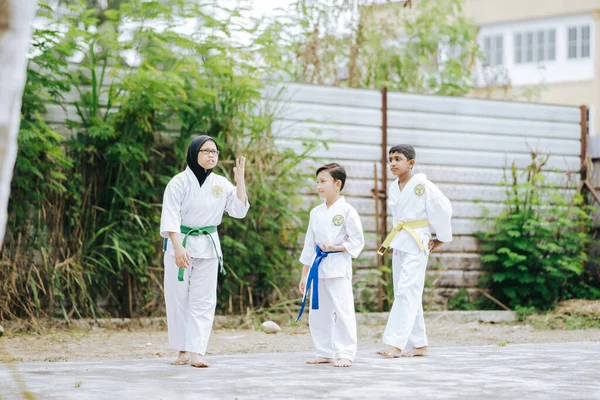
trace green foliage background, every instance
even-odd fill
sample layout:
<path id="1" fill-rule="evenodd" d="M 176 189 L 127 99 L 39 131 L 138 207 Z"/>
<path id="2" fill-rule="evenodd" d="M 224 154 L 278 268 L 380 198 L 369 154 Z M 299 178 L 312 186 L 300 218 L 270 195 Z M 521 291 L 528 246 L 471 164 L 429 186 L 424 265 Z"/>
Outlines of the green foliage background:
<path id="1" fill-rule="evenodd" d="M 506 198 L 503 211 L 491 221 L 491 229 L 479 235 L 482 240 L 482 262 L 487 272 L 481 283 L 498 300 L 512 309 L 524 309 L 533 308 L 541 310 L 549 309 L 561 301 L 576 298 L 600 299 L 600 289 L 592 276 L 585 273 L 589 245 L 592 239 L 593 217 L 593 208 L 585 205 L 582 194 L 574 194 L 574 186 L 569 190 L 561 189 L 557 183 L 549 181 L 543 171 L 550 155 L 532 153 L 532 162 L 521 174 L 513 163 L 506 179 Z"/>
<path id="2" fill-rule="evenodd" d="M 162 309 L 162 258 L 158 229 L 163 189 L 170 178 L 184 168 L 186 147 L 193 136 L 203 132 L 215 137 L 223 150 L 218 172 L 232 179 L 233 160 L 243 154 L 248 156 L 247 184 L 252 205 L 248 217 L 240 222 L 226 218 L 220 230 L 230 278 L 220 285 L 219 305 L 225 312 L 245 312 L 247 306 L 266 307 L 289 299 L 291 277 L 297 271 L 293 248 L 303 227 L 304 212 L 300 212 L 298 190 L 304 182 L 295 168 L 307 155 L 276 149 L 269 129 L 274 115 L 265 112 L 260 102 L 262 80 L 276 65 L 256 67 L 255 56 L 269 52 L 263 33 L 252 33 L 253 43 L 244 47 L 230 38 L 245 27 L 239 24 L 242 11 L 224 9 L 208 3 L 140 1 L 129 1 L 101 13 L 85 4 L 70 5 L 63 15 L 42 3 L 38 16 L 45 19 L 44 28 L 35 30 L 24 96 L 18 156 L 12 187 L 8 232 L 2 254 L 0 305 L 0 319 L 62 315 L 66 318 L 105 314 L 146 315 Z M 69 132 L 57 132 L 51 116 L 67 114 Z M 176 28 L 184 20 L 198 22 L 192 33 L 180 33 Z"/>
<path id="3" fill-rule="evenodd" d="M 472 67 L 480 54 L 476 41 L 477 27 L 461 15 L 462 0 L 421 1 L 414 9 L 392 8 L 384 21 L 379 7 L 371 0 L 348 1 L 298 0 L 291 8 L 270 19 L 252 19 L 244 5 L 228 9 L 213 1 L 168 1 L 110 0 L 103 9 L 98 1 L 58 1 L 40 4 L 31 50 L 23 101 L 19 149 L 11 190 L 8 229 L 0 260 L 0 320 L 21 317 L 61 316 L 65 318 L 107 315 L 150 315 L 162 310 L 162 258 L 158 228 L 163 189 L 170 178 L 184 168 L 186 146 L 195 134 L 208 134 L 216 138 L 223 152 L 217 172 L 231 178 L 234 160 L 242 154 L 248 156 L 247 185 L 252 206 L 244 221 L 225 218 L 220 230 L 228 275 L 219 285 L 219 312 L 246 313 L 248 309 L 271 311 L 289 310 L 297 299 L 295 288 L 299 271 L 294 250 L 305 228 L 306 208 L 300 196 L 307 174 L 298 167 L 317 143 L 308 141 L 301 153 L 276 147 L 270 130 L 277 113 L 260 99 L 265 81 L 295 82 L 396 90 L 428 94 L 463 95 L 472 89 Z M 511 305 L 542 307 L 559 299 L 579 296 L 598 297 L 597 289 L 578 280 L 589 239 L 590 213 L 578 197 L 568 204 L 538 192 L 544 176 L 533 163 L 526 184 L 514 181 L 505 212 L 494 221 L 495 228 L 486 237 L 484 264 L 490 269 L 487 285 L 494 294 Z M 373 273 L 386 289 L 385 300 L 391 302 L 390 270 L 384 266 Z M 376 308 L 364 283 L 356 284 L 363 289 L 358 308 L 365 310 Z M 452 303 L 454 308 L 471 308 L 464 293 Z M 551 205 L 558 213 L 540 212 Z M 555 229 L 559 220 L 565 228 Z"/>

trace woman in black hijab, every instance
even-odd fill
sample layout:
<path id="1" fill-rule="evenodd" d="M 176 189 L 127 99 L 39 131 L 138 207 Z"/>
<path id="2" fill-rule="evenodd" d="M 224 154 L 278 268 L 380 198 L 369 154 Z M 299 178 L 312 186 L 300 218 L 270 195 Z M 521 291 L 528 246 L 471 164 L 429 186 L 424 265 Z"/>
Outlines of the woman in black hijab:
<path id="1" fill-rule="evenodd" d="M 234 171 L 235 186 L 225 177 L 212 172 L 218 163 L 219 149 L 215 140 L 208 136 L 199 136 L 192 140 L 187 153 L 187 168 L 170 180 L 164 192 L 160 232 L 165 241 L 164 247 L 165 251 L 164 260 L 165 265 L 164 288 L 168 325 L 169 345 L 180 352 L 173 365 L 185 365 L 189 362 L 193 367 L 208 367 L 203 359 L 211 332 L 216 304 L 216 288 L 219 268 L 224 274 L 221 249 L 217 228 L 225 211 L 233 218 L 244 218 L 249 208 L 245 185 L 245 157 L 236 160 Z"/>
<path id="2" fill-rule="evenodd" d="M 199 165 L 200 161 L 198 156 L 203 145 L 208 141 L 212 141 L 214 144 L 214 148 L 218 151 L 218 147 L 212 138 L 206 135 L 202 135 L 195 138 L 191 143 L 188 149 L 186 160 L 187 165 L 192 171 L 198 180 L 201 187 L 202 185 L 210 173 L 211 173 L 214 166 L 210 165 L 204 165 L 211 168 L 206 168 L 206 169 Z M 203 150 L 207 149 L 212 146 L 205 147 Z M 216 154 L 218 157 L 218 153 Z"/>

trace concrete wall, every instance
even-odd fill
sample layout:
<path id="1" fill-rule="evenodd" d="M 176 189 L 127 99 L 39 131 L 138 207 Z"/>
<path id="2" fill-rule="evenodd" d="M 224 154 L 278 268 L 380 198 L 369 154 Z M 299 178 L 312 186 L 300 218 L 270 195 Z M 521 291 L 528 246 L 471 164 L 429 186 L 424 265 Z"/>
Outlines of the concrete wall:
<path id="1" fill-rule="evenodd" d="M 537 23 L 542 24 L 546 22 L 551 23 L 558 28 L 557 35 L 564 34 L 564 26 L 571 19 L 590 19 L 592 27 L 592 56 L 588 67 L 579 61 L 568 65 L 547 64 L 541 72 L 521 70 L 509 72 L 511 87 L 507 89 L 492 89 L 495 98 L 526 100 L 528 89 L 533 85 L 521 82 L 528 76 L 520 76 L 524 74 L 543 83 L 538 89 L 543 89 L 534 100 L 553 104 L 575 105 L 587 105 L 591 107 L 591 115 L 590 136 L 600 136 L 600 126 L 594 121 L 600 121 L 600 63 L 598 59 L 600 50 L 600 0 L 526 0 L 464 0 L 464 15 L 472 19 L 482 30 L 499 27 L 509 24 Z M 564 42 L 557 37 L 557 51 L 564 51 Z M 471 95 L 476 96 L 489 93 L 488 91 L 475 89 Z M 579 75 L 574 71 L 583 69 Z M 509 55 L 512 49 L 507 49 Z"/>
<path id="2" fill-rule="evenodd" d="M 600 10 L 600 3 L 596 0 L 484 0 L 464 0 L 464 6 L 463 10 L 466 16 L 473 19 L 477 25 L 495 24 L 500 22 L 528 20 L 595 12 Z"/>
<path id="3" fill-rule="evenodd" d="M 596 0 L 476 0 L 463 0 L 463 11 L 465 16 L 472 19 L 478 25 L 494 24 L 498 23 L 514 21 L 547 18 L 557 16 L 572 15 L 600 11 L 600 3 Z M 389 10 L 397 10 L 402 8 L 405 0 L 383 0 L 375 2 L 378 16 L 382 16 L 388 13 Z M 412 0 L 413 9 L 417 9 L 422 0 Z"/>
<path id="4" fill-rule="evenodd" d="M 504 37 L 504 62 L 501 66 L 486 67 L 485 72 L 479 62 L 477 69 L 477 86 L 470 95 L 476 97 L 487 97 L 518 100 L 530 100 L 553 104 L 574 105 L 588 105 L 591 109 L 590 135 L 595 136 L 600 135 L 600 127 L 593 122 L 600 120 L 600 63 L 598 59 L 600 48 L 600 13 L 548 17 L 542 20 L 512 21 L 480 26 L 479 43 L 483 46 L 483 37 L 500 34 Z M 528 32 L 551 29 L 556 32 L 556 60 L 540 62 L 514 63 L 514 35 L 518 32 Z M 569 26 L 590 26 L 591 34 L 590 58 L 568 59 L 567 54 L 567 34 Z M 491 81 L 496 77 L 501 77 L 495 82 Z"/>

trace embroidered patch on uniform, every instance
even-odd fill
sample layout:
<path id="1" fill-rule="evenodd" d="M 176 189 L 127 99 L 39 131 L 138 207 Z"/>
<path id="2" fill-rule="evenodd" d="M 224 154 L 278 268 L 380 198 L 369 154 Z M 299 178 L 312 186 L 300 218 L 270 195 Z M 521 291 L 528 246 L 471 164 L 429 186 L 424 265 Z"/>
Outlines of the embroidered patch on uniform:
<path id="1" fill-rule="evenodd" d="M 416 195 L 421 196 L 425 193 L 425 189 L 423 185 L 420 184 L 415 187 L 414 192 Z"/>
<path id="2" fill-rule="evenodd" d="M 223 188 L 221 186 L 215 185 L 217 186 L 213 186 L 211 191 L 212 195 L 216 198 L 219 198 L 223 192 Z"/>
<path id="3" fill-rule="evenodd" d="M 342 225 L 344 221 L 344 217 L 343 216 L 338 214 L 333 217 L 333 224 L 336 226 L 340 226 Z"/>

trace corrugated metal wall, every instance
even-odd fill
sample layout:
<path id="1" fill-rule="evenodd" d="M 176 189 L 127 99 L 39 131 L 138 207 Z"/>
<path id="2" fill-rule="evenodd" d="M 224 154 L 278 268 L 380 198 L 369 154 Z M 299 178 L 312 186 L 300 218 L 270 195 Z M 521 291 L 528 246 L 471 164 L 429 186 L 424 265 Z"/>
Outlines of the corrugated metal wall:
<path id="1" fill-rule="evenodd" d="M 429 291 L 431 303 L 441 305 L 460 288 L 475 288 L 482 271 L 478 246 L 473 234 L 484 229 L 481 218 L 484 208 L 494 212 L 500 210 L 505 189 L 498 185 L 504 175 L 504 167 L 515 161 L 520 169 L 530 164 L 532 151 L 552 153 L 547 168 L 550 181 L 565 183 L 568 178 L 566 172 L 577 172 L 580 167 L 580 109 L 575 107 L 395 93 L 388 93 L 388 146 L 401 143 L 411 144 L 417 149 L 417 172 L 424 172 L 452 201 L 454 211 L 453 226 L 455 241 L 431 255 L 428 276 L 433 289 Z M 367 279 L 368 271 L 377 265 L 375 251 L 378 246 L 376 235 L 375 201 L 372 195 L 375 165 L 381 178 L 382 108 L 382 95 L 379 91 L 350 89 L 307 85 L 290 85 L 284 88 L 271 86 L 264 91 L 269 107 L 279 109 L 274 131 L 280 145 L 300 149 L 304 138 L 326 139 L 328 146 L 319 146 L 312 154 L 317 160 L 306 163 L 307 174 L 313 174 L 316 166 L 326 162 L 338 162 L 346 167 L 349 176 L 344 192 L 348 200 L 361 214 L 368 245 L 357 263 L 356 280 Z M 316 191 L 306 198 L 311 206 L 319 202 Z M 396 178 L 386 169 L 389 183 Z"/>
<path id="2" fill-rule="evenodd" d="M 500 209 L 505 189 L 497 184 L 503 179 L 503 167 L 515 161 L 521 169 L 529 164 L 531 150 L 552 153 L 548 167 L 557 172 L 548 173 L 549 181 L 564 182 L 568 176 L 564 173 L 578 171 L 580 166 L 580 109 L 573 107 L 396 93 L 388 93 L 388 145 L 406 143 L 415 146 L 417 153 L 417 172 L 424 172 L 452 201 L 454 212 L 453 227 L 456 239 L 430 257 L 428 276 L 430 286 L 428 302 L 439 307 L 460 288 L 474 289 L 481 274 L 480 258 L 474 232 L 485 229 L 481 219 L 484 208 L 496 213 Z M 325 162 L 339 162 L 347 168 L 348 178 L 344 194 L 361 215 L 367 241 L 366 249 L 356 263 L 356 287 L 370 286 L 371 297 L 378 295 L 374 291 L 376 276 L 372 273 L 377 264 L 375 252 L 380 242 L 376 236 L 375 201 L 373 195 L 375 168 L 379 177 L 378 185 L 381 189 L 382 94 L 378 91 L 291 84 L 284 87 L 269 87 L 264 90 L 265 106 L 276 111 L 278 119 L 273 128 L 278 144 L 301 150 L 303 141 L 309 138 L 327 140 L 327 146 L 318 146 L 312 154 L 315 160 L 306 160 L 304 167 L 313 182 L 315 168 Z M 57 130 L 67 136 L 73 134 L 65 125 L 66 116 L 77 119 L 74 107 L 67 107 L 67 113 L 58 107 L 49 106 L 45 119 Z M 306 210 L 320 202 L 315 192 L 306 193 Z M 395 178 L 386 168 L 389 183 Z M 358 298 L 359 303 L 375 300 Z M 392 224 L 388 217 L 388 230 Z"/>

